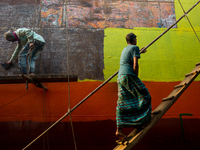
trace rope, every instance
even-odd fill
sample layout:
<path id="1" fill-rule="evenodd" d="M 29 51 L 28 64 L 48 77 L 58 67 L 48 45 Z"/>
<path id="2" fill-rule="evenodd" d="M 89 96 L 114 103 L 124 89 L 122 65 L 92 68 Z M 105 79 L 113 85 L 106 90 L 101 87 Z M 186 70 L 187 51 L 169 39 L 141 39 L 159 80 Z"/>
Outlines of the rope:
<path id="1" fill-rule="evenodd" d="M 37 0 L 35 0 L 34 14 L 33 27 L 32 26 L 33 30 L 33 38 L 34 36 L 35 27 L 36 19 L 36 6 Z M 32 50 L 33 50 L 31 47 L 27 54 L 27 58 L 30 57 L 30 62 L 28 66 L 28 76 L 29 76 L 31 64 Z M 30 56 L 29 57 L 29 55 L 30 55 Z"/>
<path id="2" fill-rule="evenodd" d="M 43 130 L 46 130 L 47 128 L 47 116 L 46 101 L 46 93 L 44 88 L 43 93 L 43 101 L 44 99 L 43 104 Z M 47 132 L 47 135 L 43 137 L 43 149 L 45 150 L 45 144 L 46 142 L 44 141 L 47 141 L 47 148 L 48 150 L 50 149 L 49 144 L 49 137 Z M 40 0 L 40 11 L 39 9 L 40 13 L 40 19 L 39 23 L 40 33 L 41 36 L 41 15 L 42 1 Z M 39 70 L 40 74 L 43 74 L 42 63 L 41 58 L 42 60 L 42 56 L 40 52 L 40 68 Z"/>
<path id="3" fill-rule="evenodd" d="M 32 26 L 33 29 L 33 33 L 35 29 L 36 17 L 36 6 L 37 0 L 35 0 L 34 13 L 33 28 Z"/>
<path id="4" fill-rule="evenodd" d="M 47 116 L 46 105 L 46 101 L 45 90 L 44 88 L 43 97 L 43 130 L 46 130 L 47 126 Z M 45 150 L 45 146 L 46 147 L 45 145 L 47 140 L 47 149 L 49 150 L 49 140 L 48 133 L 47 135 L 43 137 L 43 149 Z M 37 1 L 35 0 L 35 9 L 34 18 L 33 35 L 34 37 L 35 25 L 36 21 L 36 17 L 37 7 L 36 8 L 37 4 L 36 6 Z M 30 59 L 29 68 L 29 72 L 27 73 L 30 73 L 31 61 L 31 60 L 33 49 L 30 49 Z M 41 53 L 40 55 L 40 73 L 42 73 L 42 66 L 41 57 Z M 40 25 L 39 23 L 40 29 L 40 36 L 41 34 L 41 15 L 40 18 Z M 41 14 L 41 0 L 40 1 L 40 16 Z"/>
<path id="5" fill-rule="evenodd" d="M 45 88 L 43 91 L 43 130 L 46 130 L 47 128 L 47 114 L 46 103 L 46 99 Z M 43 149 L 45 150 L 45 146 L 46 148 L 45 144 L 47 144 L 47 149 L 49 150 L 50 149 L 49 144 L 49 137 L 47 132 L 47 135 L 43 137 Z M 39 22 L 40 34 L 41 36 L 41 8 L 42 8 L 41 4 L 42 4 L 41 0 L 40 1 L 40 11 L 39 9 L 40 13 L 40 18 Z M 42 60 L 41 54 L 40 52 L 40 68 L 39 70 L 40 74 L 43 74 L 42 63 L 41 58 Z M 35 0 L 35 4 L 36 2 L 36 0 Z M 34 29 L 33 30 L 34 32 Z M 47 140 L 47 143 L 46 142 Z"/>
<path id="6" fill-rule="evenodd" d="M 188 16 L 186 14 L 185 18 L 186 17 L 190 25 L 193 30 L 193 31 L 195 34 L 200 44 L 200 40 L 191 22 L 190 21 Z M 178 0 L 181 7 L 184 13 L 186 13 L 180 1 L 181 0 Z"/>
<path id="7" fill-rule="evenodd" d="M 69 109 L 67 113 L 66 113 L 59 119 L 47 129 L 43 132 L 31 142 L 24 148 L 21 150 L 25 150 L 27 148 L 42 136 L 46 133 L 57 124 L 61 121 L 67 116 L 71 113 L 84 102 L 91 96 L 101 88 L 113 78 L 118 74 L 118 71 L 116 72 L 105 81 L 89 94 L 75 106 L 70 110 Z M 163 36 L 161 35 L 163 35 L 177 23 L 188 13 L 200 2 L 200 0 L 192 7 L 182 16 L 171 26 L 159 36 L 155 39 L 141 51 L 140 52 L 140 53 L 146 49 L 150 46 L 161 37 Z"/>
<path id="8" fill-rule="evenodd" d="M 154 43 L 167 32 L 175 25 L 184 17 L 194 8 L 200 3 L 200 0 L 194 5 L 186 12 L 173 24 L 161 34 L 149 44 L 143 49 L 142 49 L 141 53 L 142 52 L 145 50 Z"/>
<path id="9" fill-rule="evenodd" d="M 18 100 L 26 95 L 35 89 L 36 89 L 36 87 L 34 88 L 25 94 L 14 100 L 8 103 L 1 106 L 0 107 L 1 108 L 6 106 Z"/>
<path id="10" fill-rule="evenodd" d="M 68 38 L 68 27 L 67 29 L 68 25 L 68 18 L 67 7 L 67 3 L 65 0 L 66 7 L 65 5 L 66 13 L 66 33 L 67 37 L 66 35 L 67 42 L 66 40 L 67 50 L 67 66 L 68 80 L 68 112 L 72 112 L 71 111 L 70 106 L 71 101 L 70 103 L 70 89 L 69 74 L 69 70 L 70 72 L 69 65 L 69 53 Z M 70 122 L 72 131 L 73 138 L 75 150 L 77 150 L 77 147 L 75 137 L 73 125 L 71 114 L 72 113 L 69 113 Z"/>
<path id="11" fill-rule="evenodd" d="M 28 76 L 29 76 L 31 64 L 32 48 L 30 48 L 30 43 L 29 45 L 29 50 L 26 56 L 27 58 L 28 68 L 28 74 L 27 72 Z M 32 29 L 33 27 L 33 38 L 34 36 L 35 22 L 36 12 L 36 0 L 35 1 L 34 14 L 33 24 Z M 26 84 L 28 90 L 28 83 L 26 80 Z M 28 58 L 30 58 L 30 62 L 28 59 Z M 28 62 L 29 62 L 29 63 L 28 64 Z"/>

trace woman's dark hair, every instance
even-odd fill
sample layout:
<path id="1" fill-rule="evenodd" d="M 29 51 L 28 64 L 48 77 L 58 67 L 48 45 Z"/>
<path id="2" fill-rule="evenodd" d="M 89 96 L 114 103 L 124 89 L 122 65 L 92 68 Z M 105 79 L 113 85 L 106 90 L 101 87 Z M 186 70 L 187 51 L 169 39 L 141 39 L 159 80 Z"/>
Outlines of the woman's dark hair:
<path id="1" fill-rule="evenodd" d="M 133 39 L 136 38 L 136 35 L 132 33 L 130 33 L 126 35 L 126 40 L 128 44 L 133 42 Z"/>

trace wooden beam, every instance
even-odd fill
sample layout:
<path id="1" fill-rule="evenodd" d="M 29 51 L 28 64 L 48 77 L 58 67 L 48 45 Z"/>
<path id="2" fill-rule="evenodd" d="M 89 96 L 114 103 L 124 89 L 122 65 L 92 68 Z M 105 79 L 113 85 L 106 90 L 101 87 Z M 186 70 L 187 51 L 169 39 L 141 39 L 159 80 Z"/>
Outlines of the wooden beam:
<path id="1" fill-rule="evenodd" d="M 68 75 L 64 75 L 60 74 L 56 75 L 44 74 L 38 74 L 37 76 L 36 74 L 36 79 L 40 82 L 44 83 L 45 82 L 68 82 Z M 22 77 L 18 75 L 19 76 L 0 76 L 0 84 L 11 84 L 20 83 L 24 83 L 25 81 Z M 77 80 L 77 75 L 69 75 L 69 82 L 77 82 L 78 78 Z"/>
<path id="2" fill-rule="evenodd" d="M 142 130 L 128 141 L 129 144 L 127 145 L 118 145 L 113 149 L 116 150 L 131 150 L 146 134 L 160 119 L 167 111 L 176 101 L 181 95 L 188 87 L 199 74 L 200 66 L 200 65 L 196 65 L 196 66 L 191 72 L 189 76 L 185 76 L 185 79 L 179 84 L 185 86 L 176 86 L 176 88 L 169 94 L 167 98 L 164 99 L 161 103 L 154 111 L 155 112 L 160 112 L 156 114 L 157 113 L 152 114 L 152 116 L 151 123 Z M 135 130 L 131 131 L 134 132 L 134 131 Z M 130 134 L 131 136 L 131 133 Z"/>
<path id="3" fill-rule="evenodd" d="M 34 78 L 24 74 L 23 73 L 22 78 L 24 78 L 26 81 L 26 87 L 27 85 L 26 89 L 28 89 L 28 82 L 30 82 L 36 86 L 36 87 L 43 88 L 45 90 L 49 89 L 40 82 Z"/>

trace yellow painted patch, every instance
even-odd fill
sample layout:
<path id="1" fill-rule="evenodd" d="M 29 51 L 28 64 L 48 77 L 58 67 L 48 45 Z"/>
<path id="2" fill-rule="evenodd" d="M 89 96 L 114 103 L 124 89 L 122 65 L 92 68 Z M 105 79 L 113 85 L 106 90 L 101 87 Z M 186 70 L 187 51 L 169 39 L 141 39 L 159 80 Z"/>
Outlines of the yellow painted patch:
<path id="1" fill-rule="evenodd" d="M 151 46 L 148 48 L 148 52 L 141 55 L 140 64 L 140 71 L 139 76 L 142 80 L 149 81 L 163 81 L 167 82 L 172 81 L 180 81 L 184 79 L 184 75 L 190 72 L 194 68 L 196 63 L 200 62 L 200 44 L 192 29 L 190 25 L 186 19 L 182 19 L 178 25 L 178 29 L 172 29 L 169 31 Z M 145 28 L 123 29 L 118 29 L 108 28 L 104 31 L 106 36 L 104 42 L 105 68 L 104 73 L 105 75 L 105 80 L 119 69 L 119 63 L 120 55 L 122 50 L 126 45 L 125 36 L 127 33 L 134 32 L 137 36 L 138 42 L 138 46 L 141 48 L 148 45 L 149 43 L 167 29 L 155 28 Z M 198 37 L 200 37 L 200 26 L 199 11 L 200 7 L 198 4 L 189 14 L 189 18 L 193 25 Z M 195 4 L 196 1 L 191 1 L 186 3 L 186 1 L 182 1 L 182 5 L 184 6 L 186 11 Z M 176 11 L 177 20 L 183 14 L 182 10 L 178 3 L 174 3 L 176 4 Z M 196 80 L 200 80 L 199 76 Z M 116 81 L 115 77 L 112 81 Z"/>

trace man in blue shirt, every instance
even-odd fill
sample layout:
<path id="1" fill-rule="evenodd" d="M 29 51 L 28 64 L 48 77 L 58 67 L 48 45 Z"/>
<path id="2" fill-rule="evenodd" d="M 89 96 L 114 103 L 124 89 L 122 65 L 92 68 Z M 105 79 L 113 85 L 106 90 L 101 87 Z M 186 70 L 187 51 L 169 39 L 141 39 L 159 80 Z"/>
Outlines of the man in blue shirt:
<path id="1" fill-rule="evenodd" d="M 129 33 L 126 37 L 127 44 L 128 44 L 123 50 L 121 54 L 120 63 L 120 67 L 117 80 L 118 86 L 118 98 L 116 110 L 116 117 L 117 125 L 116 136 L 122 141 L 126 139 L 126 135 L 123 132 L 123 128 L 132 127 L 138 129 L 142 129 L 140 128 L 151 121 L 151 97 L 148 91 L 148 90 L 138 77 L 138 71 L 139 69 L 138 60 L 140 57 L 140 50 L 138 46 L 136 46 L 137 42 L 136 35 L 132 33 Z"/>

